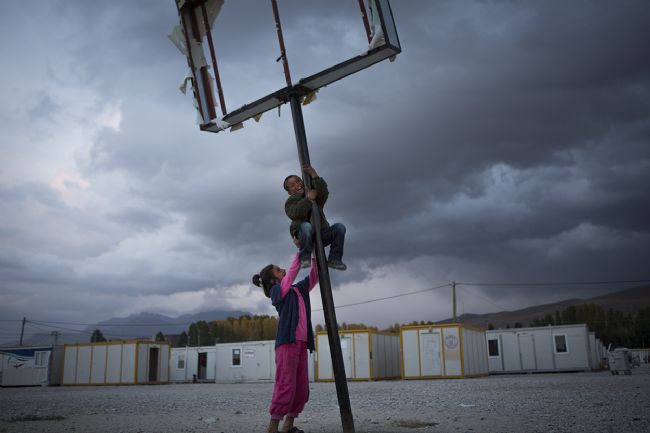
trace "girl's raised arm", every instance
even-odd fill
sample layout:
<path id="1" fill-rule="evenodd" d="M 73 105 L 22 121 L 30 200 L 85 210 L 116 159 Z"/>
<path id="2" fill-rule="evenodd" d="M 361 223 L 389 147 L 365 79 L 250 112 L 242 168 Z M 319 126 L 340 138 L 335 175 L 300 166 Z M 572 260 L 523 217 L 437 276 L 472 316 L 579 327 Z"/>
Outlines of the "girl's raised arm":
<path id="1" fill-rule="evenodd" d="M 309 276 L 309 290 L 311 291 L 313 288 L 318 282 L 318 272 L 316 260 L 315 258 L 312 258 L 312 264 Z"/>
<path id="2" fill-rule="evenodd" d="M 281 298 L 283 299 L 289 291 L 291 286 L 299 272 L 300 266 L 299 253 L 297 252 L 294 257 L 290 266 L 286 274 L 282 279 L 280 283 L 281 291 Z"/>

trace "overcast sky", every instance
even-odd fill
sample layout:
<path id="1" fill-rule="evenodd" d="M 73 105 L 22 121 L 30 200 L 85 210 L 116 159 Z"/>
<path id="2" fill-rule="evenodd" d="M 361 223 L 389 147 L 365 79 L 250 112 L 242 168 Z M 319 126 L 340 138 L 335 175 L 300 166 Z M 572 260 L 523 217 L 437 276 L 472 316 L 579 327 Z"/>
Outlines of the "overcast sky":
<path id="1" fill-rule="evenodd" d="M 329 183 L 328 220 L 346 224 L 345 273 L 331 271 L 335 304 L 343 305 L 436 287 L 453 281 L 490 283 L 636 280 L 650 278 L 650 8 L 648 1 L 479 1 L 393 1 L 392 6 L 403 51 L 392 64 L 386 61 L 322 89 L 304 114 L 312 164 Z M 290 109 L 287 104 L 236 132 L 200 132 L 190 98 L 178 90 L 188 63 L 167 37 L 178 21 L 174 1 L 30 1 L 0 2 L 0 317 L 4 320 L 23 319 L 92 323 L 145 311 L 173 316 L 212 309 L 236 309 L 258 314 L 275 314 L 268 299 L 250 283 L 251 275 L 270 262 L 287 268 L 295 249 L 289 238 L 282 179 L 300 170 Z M 285 86 L 270 1 L 226 2 L 213 30 L 227 107 L 230 111 Z M 366 51 L 367 44 L 356 0 L 306 2 L 279 0 L 288 58 L 294 81 Z M 512 309 L 574 297 L 589 297 L 630 286 L 628 284 L 571 286 L 459 286 L 459 315 Z M 415 320 L 440 320 L 451 316 L 451 290 L 447 288 L 337 310 L 338 320 L 381 326 Z M 318 290 L 312 293 L 313 309 L 322 307 Z M 3 324 L 0 339 L 16 335 Z M 324 322 L 320 311 L 314 313 L 314 324 Z"/>

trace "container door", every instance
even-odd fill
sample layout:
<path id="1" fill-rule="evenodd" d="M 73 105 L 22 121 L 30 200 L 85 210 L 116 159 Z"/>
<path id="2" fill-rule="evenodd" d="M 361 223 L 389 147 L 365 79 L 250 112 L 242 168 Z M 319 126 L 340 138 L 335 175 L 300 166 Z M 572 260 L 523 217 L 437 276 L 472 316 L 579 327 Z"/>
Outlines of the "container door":
<path id="1" fill-rule="evenodd" d="M 353 345 L 354 349 L 353 360 L 353 370 L 355 379 L 370 379 L 370 353 L 369 351 L 370 343 L 369 339 L 370 335 L 369 333 L 353 333 Z M 375 350 L 379 349 L 375 346 Z"/>
<path id="2" fill-rule="evenodd" d="M 207 352 L 207 362 L 206 379 L 209 381 L 214 381 L 216 378 L 216 349 Z"/>
<path id="3" fill-rule="evenodd" d="M 255 347 L 244 347 L 244 357 L 252 356 L 254 361 L 255 371 L 254 380 L 268 380 L 273 379 L 271 372 L 271 357 L 270 346 L 259 345 Z"/>
<path id="4" fill-rule="evenodd" d="M 421 376 L 438 376 L 442 375 L 442 371 L 441 342 L 440 333 L 428 332 L 421 332 L 419 337 L 420 339 L 420 354 Z"/>
<path id="5" fill-rule="evenodd" d="M 520 353 L 520 357 L 522 370 L 534 370 L 537 368 L 536 363 L 535 349 L 534 336 L 531 334 L 519 334 L 518 336 Z"/>
<path id="6" fill-rule="evenodd" d="M 250 377 L 251 380 L 270 380 L 274 377 L 271 371 L 271 346 L 269 345 L 255 344 L 257 345 L 243 345 L 243 357 L 244 365 L 246 370 L 250 369 L 251 374 Z"/>
<path id="7" fill-rule="evenodd" d="M 207 378 L 208 353 L 206 352 L 199 352 L 198 354 L 197 375 L 197 379 L 200 380 L 206 380 Z"/>
<path id="8" fill-rule="evenodd" d="M 158 366 L 159 352 L 159 348 L 150 348 L 149 359 L 149 367 L 148 382 L 158 382 Z"/>
<path id="9" fill-rule="evenodd" d="M 197 369 L 198 365 L 198 349 L 194 348 L 189 348 L 187 354 L 186 364 L 187 368 L 186 374 L 188 380 L 196 381 L 199 378 L 197 377 L 198 371 Z"/>

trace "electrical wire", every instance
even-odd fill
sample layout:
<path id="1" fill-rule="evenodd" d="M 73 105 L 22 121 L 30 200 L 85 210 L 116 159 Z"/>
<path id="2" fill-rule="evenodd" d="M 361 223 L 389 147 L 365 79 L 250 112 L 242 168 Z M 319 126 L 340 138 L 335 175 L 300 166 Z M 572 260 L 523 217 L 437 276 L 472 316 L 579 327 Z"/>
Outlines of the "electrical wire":
<path id="1" fill-rule="evenodd" d="M 170 323 L 168 322 L 160 323 L 134 324 L 109 324 L 87 323 L 68 322 L 52 321 L 48 321 L 40 320 L 39 323 L 56 324 L 60 324 L 76 326 L 91 326 L 114 327 L 122 327 L 145 326 L 188 326 L 193 323 Z"/>
<path id="2" fill-rule="evenodd" d="M 473 286 L 501 286 L 505 287 L 516 286 L 555 286 L 578 285 L 598 285 L 617 284 L 650 283 L 650 279 L 643 279 L 639 280 L 620 280 L 604 281 L 562 282 L 530 282 L 508 283 L 490 283 L 460 282 L 456 282 L 456 285 Z"/>
<path id="3" fill-rule="evenodd" d="M 508 309 L 495 303 L 489 299 L 485 297 L 479 295 L 474 292 L 470 292 L 467 288 L 462 288 L 463 292 L 474 296 L 483 300 L 504 311 Z M 459 288 L 459 283 L 456 283 L 456 287 Z"/>
<path id="4" fill-rule="evenodd" d="M 455 282 L 456 287 L 463 286 L 490 287 L 511 287 L 515 286 L 526 287 L 539 287 L 589 285 L 626 284 L 630 284 L 649 283 L 650 279 L 639 279 L 637 280 L 584 281 L 556 282 L 538 282 L 496 283 L 490 282 L 486 283 L 476 282 Z M 84 331 L 53 325 L 90 326 L 101 326 L 102 328 L 119 327 L 136 327 L 189 326 L 193 323 L 172 323 L 166 322 L 162 323 L 130 324 L 103 324 L 53 321 L 17 319 L 0 319 L 0 322 L 21 322 L 37 324 L 51 328 L 91 335 L 89 331 Z M 437 290 L 446 287 L 452 287 L 453 283 L 447 283 L 435 287 L 373 299 L 335 306 L 335 308 L 345 308 L 355 306 L 427 292 Z M 470 291 L 466 288 L 462 288 L 463 292 L 481 299 L 502 310 L 508 310 L 487 298 Z M 134 338 L 131 336 L 109 335 L 106 336 L 118 338 Z M 323 311 L 322 307 L 311 311 Z"/>
<path id="5" fill-rule="evenodd" d="M 450 287 L 453 286 L 449 283 L 435 287 L 417 291 L 409 292 L 391 296 L 379 298 L 347 304 L 336 306 L 334 308 L 342 308 L 359 305 L 390 299 L 422 293 L 435 290 L 446 287 Z M 322 307 L 321 309 L 314 309 L 311 311 L 323 311 Z"/>
<path id="6" fill-rule="evenodd" d="M 94 333 L 89 331 L 79 330 L 57 326 L 45 324 L 37 321 L 29 320 L 28 322 L 32 324 L 40 325 L 49 328 L 57 329 L 80 334 L 91 335 Z M 106 334 L 105 337 L 122 338 L 134 338 L 134 335 L 128 335 Z"/>

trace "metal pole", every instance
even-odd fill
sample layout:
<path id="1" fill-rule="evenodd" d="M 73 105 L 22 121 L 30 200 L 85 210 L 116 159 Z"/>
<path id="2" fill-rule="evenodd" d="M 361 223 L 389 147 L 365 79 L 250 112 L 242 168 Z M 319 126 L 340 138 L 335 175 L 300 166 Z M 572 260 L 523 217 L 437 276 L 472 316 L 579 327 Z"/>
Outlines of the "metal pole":
<path id="1" fill-rule="evenodd" d="M 190 68 L 192 72 L 193 82 L 193 92 L 196 97 L 200 112 L 201 112 L 202 121 L 205 121 L 204 116 L 202 99 L 199 90 L 198 85 L 198 81 L 195 66 L 194 60 L 192 54 L 189 32 L 191 30 L 186 23 L 186 15 L 194 14 L 193 13 L 192 9 L 185 7 L 179 10 L 179 14 L 181 18 L 181 23 L 183 27 L 188 55 L 188 61 Z"/>
<path id="2" fill-rule="evenodd" d="M 456 285 L 455 281 L 453 282 L 452 283 L 453 305 L 453 322 L 456 323 L 457 321 L 457 311 L 456 292 Z"/>
<path id="3" fill-rule="evenodd" d="M 358 0 L 362 17 L 363 22 L 369 44 L 371 42 L 370 29 L 369 23 L 364 3 L 364 0 Z"/>
<path id="4" fill-rule="evenodd" d="M 318 268 L 320 290 L 329 342 L 336 388 L 343 429 L 343 433 L 354 433 L 355 431 L 348 390 L 339 335 L 337 329 L 337 323 L 327 263 L 322 240 L 318 205 L 312 202 L 312 223 L 315 234 L 315 252 Z M 290 96 L 290 102 L 299 156 L 301 166 L 310 163 L 302 110 L 299 98 L 295 93 Z M 306 190 L 311 189 L 311 178 L 303 173 L 303 177 Z"/>
<path id="5" fill-rule="evenodd" d="M 288 62 L 283 38 L 282 29 L 280 21 L 279 12 L 276 0 L 271 0 L 274 15 L 276 24 L 276 29 L 280 47 L 281 55 L 277 60 L 279 61 L 280 59 L 283 61 L 283 65 L 286 82 L 288 87 L 291 87 L 292 85 Z"/>
<path id="6" fill-rule="evenodd" d="M 211 88 L 210 77 L 207 66 L 199 66 L 199 71 L 203 85 L 205 100 L 205 104 L 208 111 L 207 113 L 209 117 L 206 122 L 204 117 L 203 120 L 206 124 L 208 122 L 217 116 Z M 195 9 L 190 9 L 189 18 L 190 16 L 190 24 L 192 32 L 192 37 L 200 43 L 201 39 L 198 21 L 196 16 Z M 188 50 L 191 50 L 191 46 L 188 46 Z M 197 92 L 199 92 L 197 81 Z"/>
<path id="7" fill-rule="evenodd" d="M 214 73 L 217 90 L 223 116 L 226 116 L 227 112 L 222 88 L 220 78 L 213 41 L 209 24 L 205 1 L 201 4 L 201 8 L 203 17 L 204 26 L 206 30 L 206 36 L 208 41 Z"/>
<path id="8" fill-rule="evenodd" d="M 20 337 L 19 346 L 22 346 L 23 344 L 24 329 L 25 329 L 26 318 L 24 317 L 23 316 L 21 332 Z"/>

